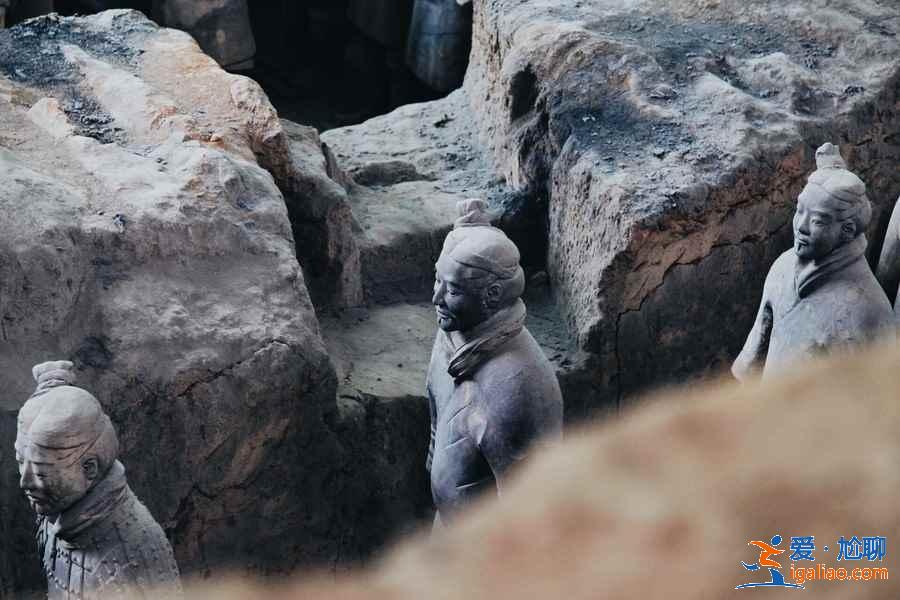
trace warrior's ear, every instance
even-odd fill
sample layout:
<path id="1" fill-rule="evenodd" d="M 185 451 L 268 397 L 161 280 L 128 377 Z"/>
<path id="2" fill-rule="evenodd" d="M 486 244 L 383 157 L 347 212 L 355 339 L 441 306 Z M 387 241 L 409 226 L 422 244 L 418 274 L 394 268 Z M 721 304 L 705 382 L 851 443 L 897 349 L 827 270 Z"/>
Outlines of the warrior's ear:
<path id="1" fill-rule="evenodd" d="M 849 241 L 856 237 L 857 233 L 856 228 L 856 224 L 853 219 L 848 219 L 841 224 L 841 235 L 844 240 Z"/>
<path id="2" fill-rule="evenodd" d="M 502 285 L 496 281 L 485 288 L 484 295 L 484 303 L 487 307 L 492 309 L 497 307 L 500 301 L 502 295 L 503 289 Z"/>
<path id="3" fill-rule="evenodd" d="M 93 482 L 99 477 L 99 460 L 95 457 L 91 456 L 82 461 L 82 466 L 87 480 Z"/>

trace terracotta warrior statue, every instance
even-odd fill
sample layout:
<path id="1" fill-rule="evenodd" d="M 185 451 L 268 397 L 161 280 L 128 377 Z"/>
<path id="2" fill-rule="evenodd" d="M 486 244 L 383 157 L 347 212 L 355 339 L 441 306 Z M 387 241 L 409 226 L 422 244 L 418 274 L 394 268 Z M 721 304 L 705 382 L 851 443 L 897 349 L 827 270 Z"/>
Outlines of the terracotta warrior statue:
<path id="1" fill-rule="evenodd" d="M 20 485 L 37 515 L 37 538 L 47 579 L 49 599 L 176 598 L 181 596 L 179 573 L 171 547 L 161 528 L 128 486 L 123 465 L 117 460 L 118 442 L 115 430 L 96 398 L 86 391 L 74 386 L 75 378 L 71 363 L 66 360 L 39 364 L 32 370 L 38 387 L 18 413 L 18 427 L 15 450 L 20 476 Z"/>
<path id="2" fill-rule="evenodd" d="M 437 263 L 433 298 L 439 329 L 433 348 L 427 379 L 427 392 L 431 413 L 431 439 L 427 463 L 437 515 L 436 525 L 451 519 L 460 508 L 482 492 L 501 493 L 510 468 L 534 451 L 535 442 L 561 436 L 563 413 L 562 397 L 554 370 L 524 324 L 526 309 L 520 297 L 524 290 L 524 273 L 519 264 L 519 251 L 503 232 L 492 226 L 482 201 L 471 200 L 460 203 L 461 217 L 447 237 Z"/>
<path id="3" fill-rule="evenodd" d="M 826 143 L 816 151 L 817 170 L 812 173 L 799 197 L 793 221 L 794 246 L 775 261 L 766 279 L 757 318 L 742 351 L 733 364 L 732 373 L 742 380 L 761 367 L 765 376 L 783 370 L 799 360 L 821 354 L 833 349 L 854 347 L 884 335 L 893 335 L 891 306 L 865 259 L 867 242 L 864 232 L 870 221 L 872 212 L 863 181 L 848 170 L 836 147 Z"/>

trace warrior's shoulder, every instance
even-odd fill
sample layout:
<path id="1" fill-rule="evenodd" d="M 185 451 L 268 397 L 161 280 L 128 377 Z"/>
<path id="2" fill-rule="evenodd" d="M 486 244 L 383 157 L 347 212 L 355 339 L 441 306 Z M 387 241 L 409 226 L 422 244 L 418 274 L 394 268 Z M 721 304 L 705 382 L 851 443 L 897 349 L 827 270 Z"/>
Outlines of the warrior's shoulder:
<path id="1" fill-rule="evenodd" d="M 129 498 L 104 522 L 103 533 L 104 543 L 97 560 L 107 582 L 139 588 L 162 586 L 176 588 L 180 595 L 179 572 L 171 546 L 164 532 L 149 511 L 129 489 Z"/>
<path id="2" fill-rule="evenodd" d="M 777 296 L 780 290 L 785 286 L 793 286 L 794 275 L 796 271 L 797 259 L 795 251 L 791 248 L 780 254 L 770 267 L 765 279 L 764 290 L 767 296 Z"/>
<path id="3" fill-rule="evenodd" d="M 797 259 L 797 255 L 793 248 L 790 248 L 779 255 L 770 268 L 768 277 L 781 277 L 787 274 L 793 274 L 796 267 Z"/>
<path id="4" fill-rule="evenodd" d="M 488 400 L 488 410 L 507 412 L 512 404 L 517 406 L 513 414 L 523 414 L 534 411 L 542 413 L 550 407 L 559 406 L 561 414 L 562 397 L 555 371 L 544 353 L 526 328 L 519 335 L 501 348 L 483 364 L 475 376 L 481 391 Z"/>

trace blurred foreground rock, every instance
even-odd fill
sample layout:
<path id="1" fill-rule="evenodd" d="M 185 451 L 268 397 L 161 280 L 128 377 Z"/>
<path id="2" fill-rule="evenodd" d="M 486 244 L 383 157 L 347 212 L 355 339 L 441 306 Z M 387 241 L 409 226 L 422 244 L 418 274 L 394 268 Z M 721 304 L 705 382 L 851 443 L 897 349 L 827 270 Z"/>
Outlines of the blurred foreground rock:
<path id="1" fill-rule="evenodd" d="M 265 590 L 266 599 L 422 599 L 492 600 L 498 598 L 594 600 L 598 598 L 689 600 L 759 595 L 774 598 L 791 598 L 799 590 L 733 590 L 738 584 L 767 581 L 767 574 L 749 573 L 740 564 L 757 562 L 759 552 L 747 542 L 783 535 L 786 553 L 777 557 L 789 579 L 790 537 L 815 536 L 816 563 L 796 562 L 796 566 L 900 568 L 897 545 L 900 523 L 896 507 L 900 484 L 899 349 L 878 348 L 865 355 L 816 363 L 786 378 L 740 386 L 733 383 L 696 390 L 666 393 L 632 409 L 619 421 L 571 435 L 563 444 L 525 466 L 507 497 L 481 505 L 440 538 L 414 540 L 399 549 L 378 569 L 358 578 Z M 887 600 L 898 597 L 900 586 L 895 571 L 886 581 L 807 581 L 805 594 L 824 599 Z M 836 561 L 839 537 L 886 536 L 887 546 L 884 562 Z M 264 591 L 238 587 L 198 590 L 193 597 L 256 598 Z"/>

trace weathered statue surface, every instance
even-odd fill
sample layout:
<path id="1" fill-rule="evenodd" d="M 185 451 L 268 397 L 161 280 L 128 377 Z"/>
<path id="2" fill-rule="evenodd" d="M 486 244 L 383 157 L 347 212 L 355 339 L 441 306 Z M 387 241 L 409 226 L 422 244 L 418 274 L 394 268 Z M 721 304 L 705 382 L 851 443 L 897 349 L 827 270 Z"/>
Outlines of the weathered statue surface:
<path id="1" fill-rule="evenodd" d="M 37 516 L 37 537 L 48 582 L 48 599 L 151 598 L 173 598 L 182 596 L 179 573 L 171 547 L 161 528 L 128 486 L 123 465 L 117 460 L 118 444 L 116 432 L 100 404 L 89 392 L 73 386 L 75 379 L 71 362 L 57 361 L 37 365 L 33 371 L 38 387 L 19 412 L 15 449 L 20 475 L 20 484 Z"/>
<path id="2" fill-rule="evenodd" d="M 519 251 L 503 232 L 491 226 L 481 201 L 467 201 L 460 204 L 462 216 L 447 237 L 437 264 L 433 299 L 439 327 L 432 352 L 427 381 L 427 391 L 431 412 L 431 439 L 428 460 L 433 496 L 438 513 L 436 523 L 445 522 L 471 499 L 485 491 L 501 493 L 508 470 L 527 455 L 536 441 L 560 436 L 563 417 L 562 398 L 554 370 L 533 337 L 524 326 L 526 308 L 520 297 L 524 289 L 524 274 L 519 264 Z"/>
<path id="3" fill-rule="evenodd" d="M 817 170 L 812 173 L 799 197 L 793 221 L 794 246 L 775 261 L 766 279 L 762 299 L 755 323 L 740 354 L 733 364 L 732 371 L 738 379 L 744 379 L 761 367 L 765 376 L 787 368 L 795 362 L 839 348 L 854 347 L 884 335 L 893 335 L 893 316 L 889 302 L 866 261 L 865 254 L 867 243 L 864 232 L 871 218 L 871 207 L 862 181 L 847 169 L 836 147 L 826 143 L 817 152 Z"/>

